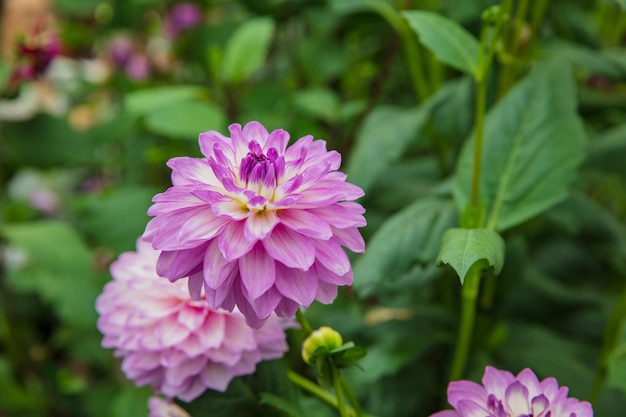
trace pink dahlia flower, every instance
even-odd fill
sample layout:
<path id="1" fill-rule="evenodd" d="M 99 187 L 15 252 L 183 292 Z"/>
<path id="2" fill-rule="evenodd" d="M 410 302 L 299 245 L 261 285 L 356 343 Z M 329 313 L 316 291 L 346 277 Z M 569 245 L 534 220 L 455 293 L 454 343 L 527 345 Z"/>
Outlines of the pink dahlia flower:
<path id="1" fill-rule="evenodd" d="M 231 312 L 209 308 L 205 301 L 195 301 L 190 298 L 184 281 L 171 283 L 158 277 L 155 270 L 158 254 L 146 242 L 138 242 L 137 252 L 125 252 L 110 266 L 114 280 L 106 284 L 96 303 L 96 308 L 99 314 L 98 328 L 104 335 L 102 345 L 107 348 L 114 348 L 116 356 L 122 357 L 122 371 L 139 386 L 150 385 L 153 389 L 169 398 L 177 397 L 185 401 L 191 401 L 200 395 L 208 388 L 224 392 L 233 377 L 253 373 L 258 362 L 281 357 L 288 349 L 282 324 L 286 322 L 274 316 L 259 329 L 252 329 L 246 325 L 243 315 L 237 311 Z"/>
<path id="2" fill-rule="evenodd" d="M 306 135 L 288 148 L 289 134 L 282 129 L 269 133 L 259 122 L 250 122 L 242 128 L 238 123 L 229 127 L 231 138 L 211 130 L 199 135 L 199 145 L 204 158 L 175 157 L 167 163 L 172 170 L 173 187 L 155 196 L 148 214 L 155 217 L 147 225 L 144 238 L 162 252 L 157 263 L 157 274 L 173 281 L 189 276 L 191 297 L 197 299 L 203 286 L 209 307 L 232 310 L 236 304 L 251 327 L 258 327 L 274 312 L 283 317 L 293 316 L 299 306 L 308 306 L 315 300 L 325 303 L 331 303 L 337 295 L 337 286 L 352 284 L 353 277 L 350 262 L 342 246 L 356 252 L 364 252 L 364 242 L 357 228 L 366 225 L 363 206 L 352 201 L 364 195 L 360 188 L 345 181 L 346 175 L 338 171 L 342 157 L 335 151 L 327 151 L 325 142 Z"/>
<path id="3" fill-rule="evenodd" d="M 455 409 L 437 412 L 430 417 L 593 417 L 593 411 L 590 403 L 567 397 L 568 387 L 559 387 L 555 378 L 549 378 L 539 381 L 535 374 L 528 368 L 523 370 L 516 376 L 506 371 L 502 371 L 488 366 L 485 371 L 481 385 L 471 381 L 459 381 L 451 382 L 448 387 L 448 401 Z"/>
<path id="4" fill-rule="evenodd" d="M 172 402 L 156 396 L 151 396 L 148 402 L 149 412 L 149 417 L 191 417 L 188 413 L 176 404 Z"/>

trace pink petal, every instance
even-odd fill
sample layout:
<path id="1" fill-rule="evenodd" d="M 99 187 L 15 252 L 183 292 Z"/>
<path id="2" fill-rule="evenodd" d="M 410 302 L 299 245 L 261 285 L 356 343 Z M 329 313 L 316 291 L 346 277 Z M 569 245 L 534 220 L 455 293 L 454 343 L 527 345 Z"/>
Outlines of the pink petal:
<path id="1" fill-rule="evenodd" d="M 353 273 L 350 269 L 346 274 L 342 275 L 338 275 L 324 267 L 321 263 L 316 261 L 314 265 L 315 270 L 319 279 L 327 283 L 342 286 L 351 285 L 353 281 Z"/>
<path id="2" fill-rule="evenodd" d="M 323 304 L 330 304 L 334 301 L 337 296 L 338 290 L 337 286 L 323 281 L 319 281 L 318 284 L 317 291 L 315 297 L 316 300 Z"/>
<path id="3" fill-rule="evenodd" d="M 275 148 L 278 152 L 279 156 L 280 155 L 284 154 L 286 148 L 289 141 L 290 137 L 288 133 L 282 129 L 277 129 L 272 132 L 267 139 L 263 148 L 265 155 L 270 148 Z"/>
<path id="4" fill-rule="evenodd" d="M 225 316 L 227 326 L 223 343 L 224 347 L 236 351 L 249 350 L 253 350 L 257 348 L 257 344 L 254 337 L 254 333 L 246 324 L 241 315 L 235 314 Z"/>
<path id="5" fill-rule="evenodd" d="M 161 352 L 160 359 L 160 364 L 165 367 L 174 367 L 178 366 L 190 357 L 186 353 L 182 351 L 177 349 L 177 347 L 172 347 Z"/>
<path id="6" fill-rule="evenodd" d="M 454 408 L 462 400 L 470 400 L 478 404 L 487 404 L 487 393 L 483 386 L 472 381 L 464 381 L 456 381 L 449 383 L 447 391 L 448 401 Z"/>
<path id="7" fill-rule="evenodd" d="M 490 413 L 481 406 L 474 402 L 470 400 L 461 400 L 455 408 L 456 408 L 461 416 L 466 417 L 484 417 L 489 416 Z"/>
<path id="8" fill-rule="evenodd" d="M 202 326 L 201 326 L 193 333 L 197 336 L 198 340 L 205 350 L 212 348 L 219 347 L 224 340 L 226 330 L 225 315 L 215 312 L 209 312 Z"/>
<path id="9" fill-rule="evenodd" d="M 315 244 L 316 258 L 325 267 L 335 274 L 342 276 L 349 272 L 351 268 L 350 262 L 346 254 L 339 244 L 333 238 L 328 241 L 314 241 Z"/>
<path id="10" fill-rule="evenodd" d="M 217 186 L 220 184 L 211 168 L 205 159 L 192 158 L 188 157 L 177 157 L 169 160 L 167 164 L 173 171 L 172 174 L 172 182 L 174 186 L 177 186 L 193 184 L 207 184 Z"/>
<path id="11" fill-rule="evenodd" d="M 177 321 L 191 331 L 195 331 L 202 325 L 205 320 L 205 318 L 208 313 L 208 309 L 204 307 L 195 307 L 188 305 L 179 311 Z"/>
<path id="12" fill-rule="evenodd" d="M 204 257 L 204 254 L 207 248 L 206 244 L 196 248 L 176 251 L 162 251 L 157 262 L 156 271 L 158 275 L 169 279 L 172 281 L 177 279 L 186 277 L 193 273 L 196 268 L 200 265 Z"/>
<path id="13" fill-rule="evenodd" d="M 337 228 L 342 229 L 353 227 L 362 227 L 366 225 L 366 219 L 361 215 L 365 212 L 360 204 L 351 202 L 342 202 L 322 207 L 311 209 L 311 212 L 315 214 L 331 225 Z"/>
<path id="14" fill-rule="evenodd" d="M 244 222 L 232 222 L 226 227 L 220 235 L 218 241 L 219 245 L 219 249 L 226 261 L 230 262 L 240 258 L 242 256 L 249 252 L 255 244 L 257 240 L 249 240 L 245 238 L 245 226 Z"/>
<path id="15" fill-rule="evenodd" d="M 215 156 L 214 150 L 216 146 L 230 159 L 234 158 L 234 152 L 230 138 L 227 137 L 216 131 L 211 130 L 200 134 L 198 140 L 200 149 L 203 155 L 208 158 L 212 157 L 218 160 Z"/>
<path id="16" fill-rule="evenodd" d="M 328 223 L 324 221 L 314 214 L 309 211 L 305 210 L 290 209 L 281 211 L 278 215 L 281 223 L 287 227 L 299 233 L 316 239 L 327 240 L 333 235 L 333 233 Z"/>
<path id="17" fill-rule="evenodd" d="M 513 415 L 527 415 L 530 411 L 528 393 L 528 389 L 522 384 L 518 381 L 516 381 L 506 388 L 505 395 L 505 399 L 508 407 L 512 412 Z"/>
<path id="18" fill-rule="evenodd" d="M 165 319 L 160 321 L 156 329 L 156 334 L 159 339 L 161 346 L 166 347 L 174 346 L 181 342 L 189 336 L 190 332 L 186 327 L 180 324 L 174 319 Z"/>
<path id="19" fill-rule="evenodd" d="M 318 280 L 313 271 L 305 272 L 278 264 L 276 272 L 276 287 L 281 294 L 301 305 L 309 306 L 315 298 L 317 292 Z"/>
<path id="20" fill-rule="evenodd" d="M 334 236 L 339 243 L 349 249 L 353 252 L 357 253 L 361 253 L 365 252 L 365 243 L 363 238 L 357 228 L 353 227 L 343 229 L 339 229 L 333 228 L 333 232 Z"/>
<path id="21" fill-rule="evenodd" d="M 252 307 L 256 314 L 259 319 L 264 320 L 269 317 L 271 313 L 275 310 L 279 303 L 283 298 L 281 293 L 274 287 L 273 287 L 258 297 L 252 300 L 249 300 Z"/>
<path id="22" fill-rule="evenodd" d="M 244 292 L 249 300 L 253 300 L 259 297 L 273 286 L 275 281 L 275 261 L 266 253 L 261 244 L 257 243 L 253 249 L 245 255 L 239 259 L 239 269 Z"/>
<path id="23" fill-rule="evenodd" d="M 488 394 L 494 394 L 499 399 L 505 399 L 505 389 L 515 381 L 514 376 L 510 372 L 499 370 L 487 365 L 484 375 L 482 379 L 482 383 Z"/>
<path id="24" fill-rule="evenodd" d="M 275 211 L 265 210 L 263 211 L 253 212 L 245 221 L 244 237 L 250 241 L 261 240 L 266 238 L 272 231 L 279 221 Z"/>
<path id="25" fill-rule="evenodd" d="M 228 222 L 228 219 L 216 217 L 212 210 L 208 207 L 199 209 L 188 218 L 183 224 L 179 226 L 180 228 L 176 235 L 178 242 L 193 242 L 204 241 L 212 239 L 219 233 Z"/>
<path id="26" fill-rule="evenodd" d="M 190 377 L 196 375 L 200 369 L 204 368 L 207 363 L 208 359 L 204 356 L 197 356 L 197 357 L 189 359 L 183 363 L 176 367 L 166 369 L 166 379 L 169 384 L 174 385 L 179 385 L 186 381 Z"/>
<path id="27" fill-rule="evenodd" d="M 287 298 L 283 298 L 275 310 L 277 315 L 281 317 L 286 317 L 290 318 L 294 316 L 299 308 L 299 304 Z"/>
<path id="28" fill-rule="evenodd" d="M 201 296 L 201 292 L 204 282 L 204 273 L 201 271 L 192 275 L 188 279 L 188 289 L 190 296 L 192 300 L 196 301 L 200 300 Z"/>
<path id="29" fill-rule="evenodd" d="M 256 141 L 262 148 L 264 145 L 269 135 L 267 129 L 260 123 L 256 121 L 253 121 L 248 123 L 243 127 L 242 132 L 243 135 L 248 142 Z"/>
<path id="30" fill-rule="evenodd" d="M 224 285 L 224 283 L 230 276 L 237 265 L 236 264 L 225 259 L 220 250 L 218 240 L 214 239 L 207 247 L 203 261 L 203 269 L 204 281 L 207 286 L 213 289 L 217 289 Z"/>
<path id="31" fill-rule="evenodd" d="M 225 200 L 214 203 L 211 207 L 216 216 L 222 217 L 233 220 L 241 220 L 245 219 L 252 214 L 245 203 L 231 199 L 225 199 Z"/>
<path id="32" fill-rule="evenodd" d="M 528 390 L 528 394 L 529 398 L 533 398 L 543 393 L 540 383 L 533 371 L 528 368 L 526 368 L 517 374 L 516 379 L 524 385 Z"/>
<path id="33" fill-rule="evenodd" d="M 229 373 L 227 369 L 224 365 L 215 363 L 210 363 L 202 369 L 202 371 L 200 374 L 200 378 L 203 383 L 209 388 L 222 392 L 226 391 L 227 388 L 233 376 Z"/>
<path id="34" fill-rule="evenodd" d="M 295 268 L 306 271 L 310 268 L 314 261 L 316 255 L 315 246 L 311 240 L 305 236 L 293 231 L 282 225 L 278 225 L 270 236 L 262 242 L 265 249 L 270 256 L 288 267 Z"/>

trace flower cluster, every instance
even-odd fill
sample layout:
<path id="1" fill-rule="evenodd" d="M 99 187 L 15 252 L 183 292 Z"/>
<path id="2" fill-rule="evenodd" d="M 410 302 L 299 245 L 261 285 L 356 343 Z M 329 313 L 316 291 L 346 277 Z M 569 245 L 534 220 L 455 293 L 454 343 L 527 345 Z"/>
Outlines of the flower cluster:
<path id="1" fill-rule="evenodd" d="M 362 206 L 352 201 L 362 196 L 363 192 L 359 187 L 346 182 L 346 175 L 338 171 L 342 159 L 338 152 L 327 151 L 325 142 L 306 135 L 288 148 L 289 134 L 282 129 L 269 133 L 259 122 L 251 122 L 242 127 L 238 124 L 230 125 L 230 138 L 214 131 L 203 132 L 198 139 L 203 158 L 180 157 L 169 160 L 173 186 L 163 193 L 155 196 L 148 214 L 154 217 L 148 224 L 143 238 L 162 251 L 157 264 L 157 274 L 174 281 L 188 276 L 191 297 L 197 300 L 203 287 L 209 307 L 231 310 L 237 305 L 251 327 L 259 327 L 275 311 L 279 316 L 292 317 L 300 306 L 308 306 L 315 300 L 329 304 L 336 296 L 338 286 L 351 284 L 353 277 L 350 262 L 342 246 L 356 252 L 364 252 L 364 242 L 357 228 L 366 225 Z"/>
<path id="2" fill-rule="evenodd" d="M 123 358 L 122 371 L 139 386 L 147 384 L 170 399 L 176 397 L 186 401 L 192 401 L 208 388 L 224 392 L 233 377 L 253 373 L 258 362 L 281 357 L 287 349 L 284 327 L 292 323 L 274 316 L 258 329 L 252 329 L 246 325 L 244 318 L 238 311 L 228 312 L 209 308 L 204 300 L 195 301 L 190 299 L 185 281 L 171 283 L 158 277 L 155 270 L 158 255 L 146 242 L 138 242 L 137 251 L 124 253 L 110 267 L 114 279 L 106 285 L 96 304 L 96 308 L 99 313 L 98 327 L 104 335 L 102 346 L 115 349 L 116 355 Z"/>
<path id="3" fill-rule="evenodd" d="M 489 366 L 485 370 L 481 385 L 471 381 L 456 381 L 449 384 L 448 389 L 448 402 L 453 406 L 454 410 L 446 410 L 435 413 L 430 417 L 593 417 L 593 412 L 590 403 L 572 398 L 568 398 L 568 387 L 559 387 L 555 378 L 549 378 L 539 381 L 535 374 L 529 369 L 524 369 L 515 376 L 507 371 L 498 370 Z"/>
<path id="4" fill-rule="evenodd" d="M 62 46 L 60 40 L 56 31 L 45 26 L 43 22 L 35 26 L 32 33 L 27 34 L 23 38 L 19 40 L 16 46 L 16 64 L 13 70 L 9 84 L 13 87 L 17 86 L 23 81 L 32 81 L 42 76 L 55 58 L 61 52 Z"/>

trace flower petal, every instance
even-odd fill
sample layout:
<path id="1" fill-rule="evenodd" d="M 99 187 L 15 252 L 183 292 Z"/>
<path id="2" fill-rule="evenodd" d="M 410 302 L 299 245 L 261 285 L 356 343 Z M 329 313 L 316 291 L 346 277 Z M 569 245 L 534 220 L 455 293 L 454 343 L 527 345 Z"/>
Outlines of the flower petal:
<path id="1" fill-rule="evenodd" d="M 224 285 L 224 283 L 230 276 L 237 265 L 233 262 L 229 262 L 222 254 L 219 248 L 219 244 L 216 238 L 211 242 L 205 252 L 203 263 L 203 269 L 204 281 L 207 286 L 213 289 L 217 289 Z"/>
<path id="2" fill-rule="evenodd" d="M 177 279 L 186 277 L 194 273 L 197 268 L 200 267 L 206 250 L 208 245 L 205 244 L 198 247 L 191 249 L 175 251 L 162 251 L 157 262 L 156 271 L 158 275 L 167 278 L 172 281 Z"/>
<path id="3" fill-rule="evenodd" d="M 287 227 L 303 235 L 311 237 L 316 239 L 327 240 L 333 235 L 330 225 L 314 214 L 307 210 L 288 209 L 282 211 L 278 214 L 281 223 Z"/>
<path id="4" fill-rule="evenodd" d="M 268 255 L 261 244 L 257 243 L 252 250 L 240 258 L 238 262 L 244 294 L 248 300 L 253 300 L 259 297 L 273 286 L 275 281 L 275 264 L 274 259 Z"/>
<path id="5" fill-rule="evenodd" d="M 252 241 L 265 239 L 272 231 L 279 221 L 275 211 L 265 210 L 262 211 L 254 212 L 246 219 L 244 233 L 245 238 Z"/>
<path id="6" fill-rule="evenodd" d="M 318 279 L 313 271 L 307 271 L 307 272 L 277 264 L 276 277 L 276 288 L 282 295 L 292 300 L 301 305 L 309 306 L 315 298 L 317 291 L 318 283 Z"/>
<path id="7" fill-rule="evenodd" d="M 315 247 L 316 259 L 320 261 L 322 265 L 334 273 L 341 276 L 345 275 L 351 268 L 350 262 L 345 252 L 335 239 L 331 239 L 328 241 L 314 241 Z"/>
<path id="8" fill-rule="evenodd" d="M 316 253 L 315 246 L 311 240 L 305 236 L 293 231 L 282 225 L 278 225 L 270 236 L 262 241 L 264 248 L 270 256 L 288 267 L 300 269 L 305 271 L 309 269 L 315 260 Z"/>
<path id="9" fill-rule="evenodd" d="M 232 222 L 222 232 L 218 239 L 219 249 L 226 261 L 231 262 L 239 258 L 249 252 L 255 244 L 257 240 L 249 240 L 245 238 L 245 226 L 244 222 Z"/>

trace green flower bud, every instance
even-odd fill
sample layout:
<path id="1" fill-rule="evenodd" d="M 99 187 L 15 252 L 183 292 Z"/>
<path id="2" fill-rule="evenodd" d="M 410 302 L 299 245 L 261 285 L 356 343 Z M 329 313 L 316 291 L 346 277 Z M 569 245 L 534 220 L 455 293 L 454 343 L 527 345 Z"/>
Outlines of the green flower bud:
<path id="1" fill-rule="evenodd" d="M 312 364 L 310 360 L 312 355 L 317 349 L 322 348 L 329 352 L 342 346 L 343 344 L 342 336 L 338 332 L 327 326 L 323 326 L 311 333 L 305 340 L 302 345 L 302 357 L 305 362 L 309 364 Z"/>

